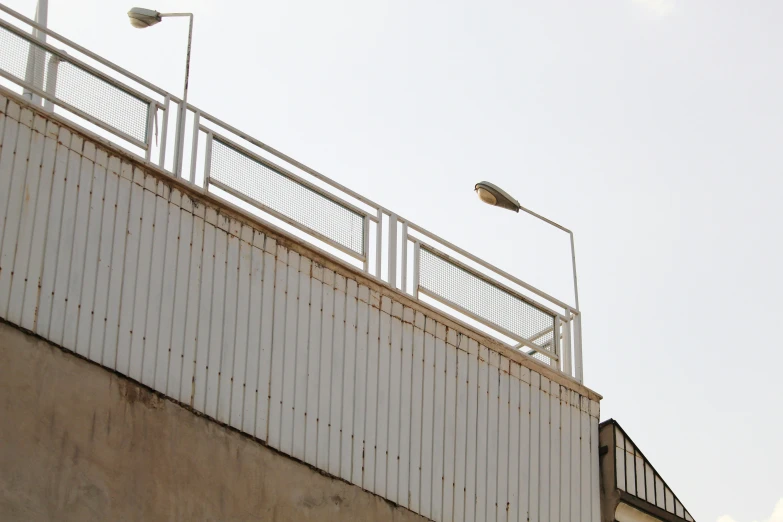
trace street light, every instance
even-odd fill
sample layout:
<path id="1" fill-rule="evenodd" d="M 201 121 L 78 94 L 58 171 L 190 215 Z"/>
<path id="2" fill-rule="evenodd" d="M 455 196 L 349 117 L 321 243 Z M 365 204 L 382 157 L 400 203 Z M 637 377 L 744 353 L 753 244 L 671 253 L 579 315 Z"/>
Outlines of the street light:
<path id="1" fill-rule="evenodd" d="M 182 103 L 179 105 L 177 125 L 178 130 L 175 142 L 175 163 L 174 170 L 176 175 L 181 176 L 183 149 L 182 145 L 184 134 L 184 127 L 187 108 L 188 85 L 194 14 L 190 13 L 161 13 L 154 10 L 137 7 L 134 7 L 127 13 L 132 26 L 139 29 L 143 29 L 157 24 L 165 17 L 189 17 L 189 28 L 187 48 L 184 88 Z"/>
<path id="2" fill-rule="evenodd" d="M 475 190 L 481 201 L 491 205 L 517 212 L 521 210 L 555 227 L 568 233 L 570 237 L 574 289 L 575 307 L 579 311 L 579 304 L 577 282 L 577 277 L 575 257 L 573 233 L 568 229 L 520 205 L 519 202 L 502 189 L 489 182 L 483 181 L 475 184 Z"/>

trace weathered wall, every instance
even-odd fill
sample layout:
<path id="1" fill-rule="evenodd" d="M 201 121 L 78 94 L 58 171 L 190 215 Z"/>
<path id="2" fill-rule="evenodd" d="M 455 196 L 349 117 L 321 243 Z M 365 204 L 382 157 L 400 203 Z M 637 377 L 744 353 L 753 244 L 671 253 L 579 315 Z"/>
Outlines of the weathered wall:
<path id="1" fill-rule="evenodd" d="M 32 110 L 17 99 L 6 100 L 0 90 L 0 317 L 255 437 L 273 448 L 437 521 L 599 521 L 598 440 L 598 395 L 542 364 L 445 317 L 434 309 L 274 230 L 210 194 L 176 180 L 51 115 Z"/>
<path id="2" fill-rule="evenodd" d="M 130 380 L 70 354 L 4 323 L 0 323 L 0 521 L 85 521 L 89 520 L 144 521 L 182 520 L 187 521 L 367 521 L 376 520 L 413 521 L 425 519 L 350 484 L 325 475 L 157 395 Z"/>

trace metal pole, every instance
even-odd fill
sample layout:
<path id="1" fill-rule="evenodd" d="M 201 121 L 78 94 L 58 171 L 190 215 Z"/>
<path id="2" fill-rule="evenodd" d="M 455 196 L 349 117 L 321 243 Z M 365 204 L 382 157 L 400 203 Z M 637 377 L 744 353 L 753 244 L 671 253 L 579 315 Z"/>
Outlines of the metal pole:
<path id="1" fill-rule="evenodd" d="M 25 81 L 40 88 L 45 87 L 42 85 L 37 85 L 35 80 L 40 79 L 43 84 L 44 66 L 43 59 L 46 54 L 31 43 L 28 54 L 28 59 L 25 78 Z M 44 27 L 48 27 L 48 0 L 38 0 L 35 17 L 35 22 Z M 37 105 L 41 105 L 41 97 L 27 90 L 23 90 L 23 96 Z M 46 42 L 46 34 L 35 27 L 32 31 L 34 38 L 41 42 Z"/>
<path id="2" fill-rule="evenodd" d="M 188 88 L 191 50 L 194 16 L 192 13 L 161 13 L 160 17 L 178 17 L 185 16 L 189 17 L 189 27 L 186 57 L 186 64 L 184 85 L 183 98 L 179 106 L 178 110 L 177 131 L 175 141 L 175 157 L 174 172 L 176 176 L 182 177 L 182 165 L 184 153 L 184 139 L 185 125 L 187 110 Z"/>
<path id="3" fill-rule="evenodd" d="M 575 255 L 574 239 L 573 234 L 569 229 L 571 251 L 572 263 L 573 280 L 574 288 L 575 306 L 577 310 L 580 310 L 579 305 L 578 291 L 577 276 Z"/>
<path id="4" fill-rule="evenodd" d="M 579 302 L 578 295 L 577 278 L 573 232 L 569 229 L 535 212 L 520 205 L 519 210 L 523 211 L 555 227 L 568 233 L 570 237 L 570 241 L 572 262 L 572 268 L 574 284 L 574 290 L 575 306 L 576 310 L 579 310 Z"/>
<path id="5" fill-rule="evenodd" d="M 55 98 L 56 95 L 56 86 L 59 67 L 60 59 L 57 55 L 51 54 L 47 68 L 47 75 L 45 92 Z M 53 102 L 49 99 L 44 99 L 44 109 L 48 112 L 53 112 L 54 108 Z"/>

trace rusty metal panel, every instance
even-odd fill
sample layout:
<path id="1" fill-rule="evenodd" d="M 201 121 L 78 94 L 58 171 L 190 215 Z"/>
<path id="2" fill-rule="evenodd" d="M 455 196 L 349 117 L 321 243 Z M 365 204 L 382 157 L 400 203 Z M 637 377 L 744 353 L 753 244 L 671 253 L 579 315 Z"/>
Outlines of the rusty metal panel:
<path id="1" fill-rule="evenodd" d="M 436 520 L 490 520 L 595 519 L 597 511 L 597 405 L 572 390 L 487 347 L 469 335 L 452 330 L 425 307 L 410 308 L 410 301 L 374 285 L 348 269 L 324 268 L 304 250 L 285 247 L 263 233 L 189 197 L 166 182 L 98 146 L 0 99 L 0 182 L 5 187 L 0 244 L 0 316 L 111 369 L 146 384 L 180 402 L 262 440 L 274 448 Z M 645 461 L 641 475 L 631 474 L 628 479 L 643 486 L 654 501 L 676 512 L 686 512 Z M 631 443 L 617 445 L 632 469 L 640 468 Z M 8 195 L 28 189 L 32 197 L 20 205 Z"/>

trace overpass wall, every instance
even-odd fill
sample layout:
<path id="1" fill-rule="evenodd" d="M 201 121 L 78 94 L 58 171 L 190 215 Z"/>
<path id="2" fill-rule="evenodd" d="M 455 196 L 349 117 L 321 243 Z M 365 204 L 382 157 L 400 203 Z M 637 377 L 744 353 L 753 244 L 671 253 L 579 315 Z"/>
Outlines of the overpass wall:
<path id="1" fill-rule="evenodd" d="M 109 143 L 54 116 L 31 107 L 6 90 L 0 91 L 0 317 L 267 444 L 272 448 L 433 520 L 599 521 L 598 420 L 600 396 L 555 371 L 438 313 L 335 259 L 257 221 L 249 214 L 131 157 Z"/>

